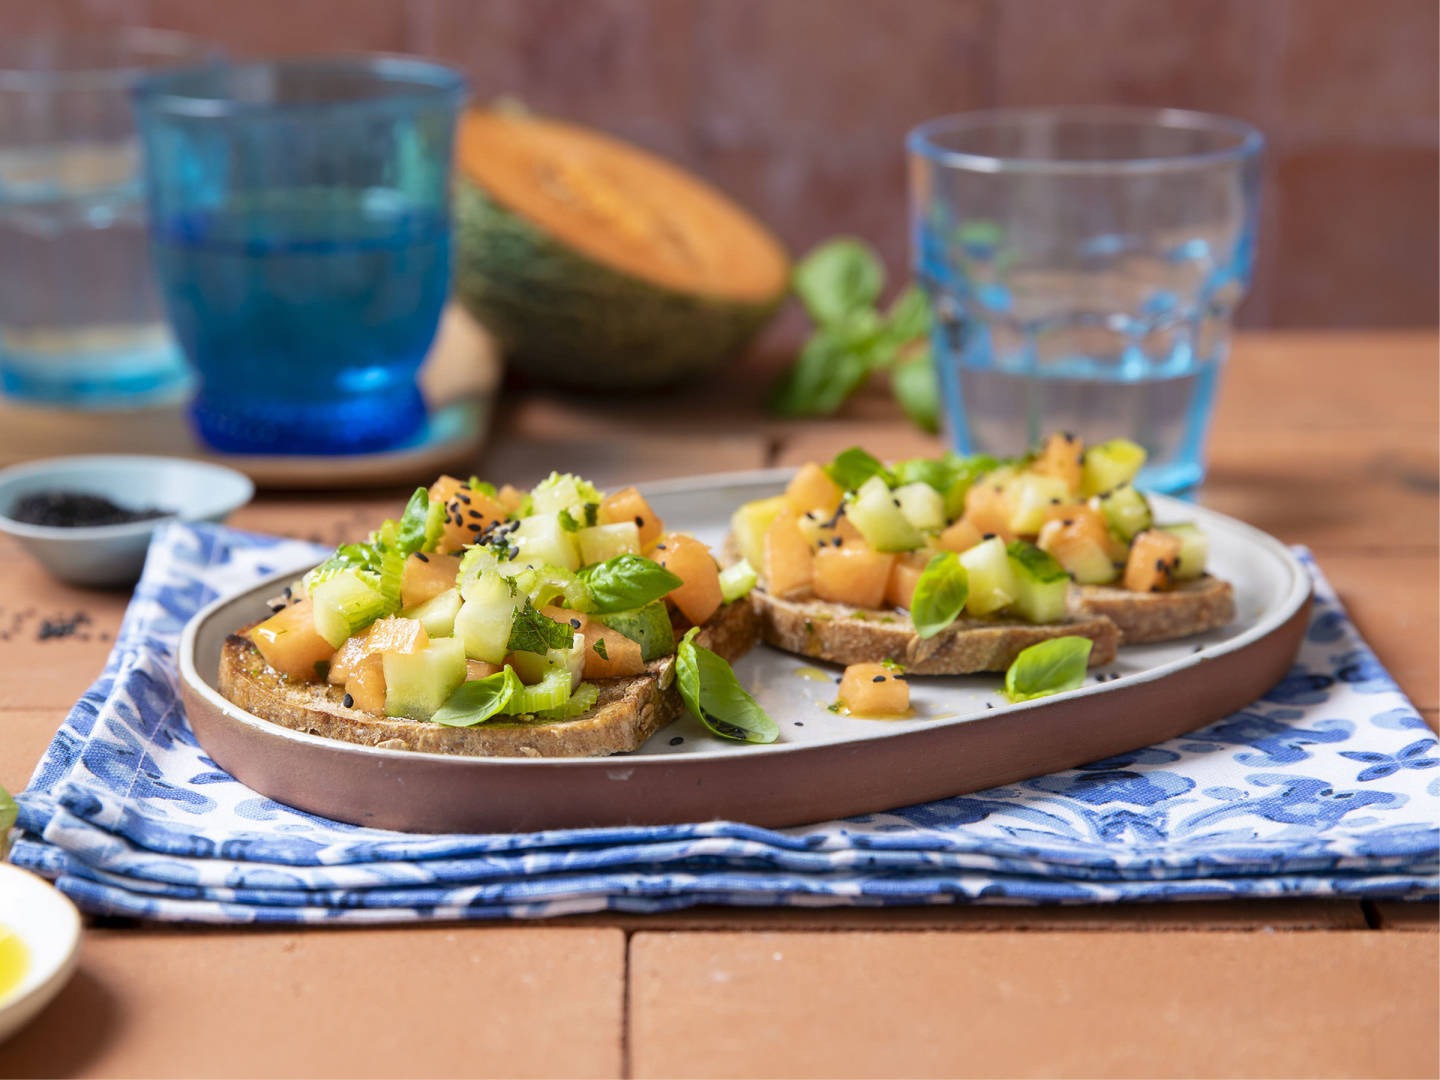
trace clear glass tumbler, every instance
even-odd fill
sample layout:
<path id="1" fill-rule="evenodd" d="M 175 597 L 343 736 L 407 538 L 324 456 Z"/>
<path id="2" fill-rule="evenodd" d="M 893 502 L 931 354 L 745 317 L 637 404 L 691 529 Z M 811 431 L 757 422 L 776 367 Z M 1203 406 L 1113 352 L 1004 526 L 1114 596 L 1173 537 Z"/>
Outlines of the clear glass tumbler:
<path id="1" fill-rule="evenodd" d="M 404 57 L 365 56 L 293 60 L 161 73 L 142 81 L 134 97 L 145 152 L 152 249 L 170 320 L 200 381 L 191 411 L 201 438 L 217 449 L 234 452 L 329 454 L 380 450 L 403 444 L 422 430 L 426 411 L 415 379 L 448 294 L 450 270 L 449 184 L 455 123 L 466 88 L 459 73 L 436 64 Z"/>
<path id="2" fill-rule="evenodd" d="M 909 134 L 912 240 L 915 271 L 934 304 L 934 351 L 950 438 L 960 452 L 1019 453 L 1055 430 L 1073 431 L 1089 442 L 1123 435 L 1145 446 L 1150 455 L 1140 483 L 1158 491 L 1184 491 L 1200 483 L 1205 473 L 1205 446 L 1219 374 L 1227 354 L 1233 310 L 1250 282 L 1255 257 L 1262 136 L 1238 120 L 1178 110 L 1078 107 L 989 110 L 935 119 Z"/>
<path id="3" fill-rule="evenodd" d="M 183 361 L 163 318 L 147 250 L 139 152 L 128 91 L 144 70 L 197 62 L 215 53 L 213 47 L 178 33 L 128 28 L 101 35 L 68 34 L 0 37 L 0 386 L 11 397 L 72 407 L 130 405 L 181 394 L 187 378 Z"/>

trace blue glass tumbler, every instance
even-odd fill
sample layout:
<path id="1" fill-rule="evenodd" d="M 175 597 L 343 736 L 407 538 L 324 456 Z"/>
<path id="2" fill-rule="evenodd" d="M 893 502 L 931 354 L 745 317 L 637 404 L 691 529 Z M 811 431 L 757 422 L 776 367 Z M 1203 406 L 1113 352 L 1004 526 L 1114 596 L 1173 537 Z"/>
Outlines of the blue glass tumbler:
<path id="1" fill-rule="evenodd" d="M 961 453 L 1020 454 L 1053 431 L 1073 431 L 1090 443 L 1122 435 L 1144 445 L 1150 455 L 1140 483 L 1163 491 L 1186 492 L 1204 478 L 1206 438 L 1235 308 L 1248 287 L 1255 259 L 1262 136 L 1238 120 L 1184 111 L 1112 107 L 991 109 L 943 118 L 922 125 L 909 135 L 912 239 L 916 273 L 930 294 L 935 315 L 933 345 L 949 434 Z"/>
<path id="2" fill-rule="evenodd" d="M 449 181 L 456 119 L 466 91 L 461 75 L 445 67 L 407 57 L 365 57 L 291 60 L 164 72 L 141 81 L 134 95 L 145 156 L 152 254 L 170 322 L 199 380 L 191 415 L 202 439 L 217 450 L 242 453 L 339 454 L 384 450 L 413 441 L 425 425 L 425 406 L 415 379 L 446 301 L 450 272 Z"/>

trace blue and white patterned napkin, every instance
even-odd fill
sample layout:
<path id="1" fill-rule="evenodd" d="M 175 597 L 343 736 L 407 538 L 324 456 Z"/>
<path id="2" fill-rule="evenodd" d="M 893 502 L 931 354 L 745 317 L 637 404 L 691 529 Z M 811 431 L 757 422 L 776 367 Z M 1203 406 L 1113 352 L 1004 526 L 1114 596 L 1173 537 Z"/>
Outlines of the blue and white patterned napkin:
<path id="1" fill-rule="evenodd" d="M 650 912 L 701 904 L 820 906 L 980 902 L 1020 904 L 1270 896 L 1430 898 L 1440 895 L 1440 764 L 1435 737 L 1365 645 L 1306 552 L 1299 553 L 1316 579 L 1316 607 L 1299 662 L 1286 681 L 1258 703 L 1209 727 L 1161 745 L 1012 786 L 885 813 L 773 831 L 725 822 L 490 835 L 409 835 L 335 823 L 277 804 L 239 784 L 207 758 L 190 731 L 177 693 L 174 651 L 185 620 L 208 601 L 321 553 L 311 545 L 208 526 L 172 525 L 159 532 L 104 674 L 72 709 L 19 800 L 21 831 L 12 860 L 48 876 L 88 912 L 201 922 L 368 922 L 559 915 L 604 910 Z"/>

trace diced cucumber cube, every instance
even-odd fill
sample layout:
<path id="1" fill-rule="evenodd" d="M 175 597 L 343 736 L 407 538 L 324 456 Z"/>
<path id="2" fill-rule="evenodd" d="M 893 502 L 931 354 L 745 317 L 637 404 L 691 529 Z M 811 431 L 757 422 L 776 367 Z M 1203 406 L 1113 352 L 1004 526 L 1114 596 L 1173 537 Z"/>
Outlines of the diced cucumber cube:
<path id="1" fill-rule="evenodd" d="M 1082 471 L 1082 495 L 1089 496 L 1107 492 L 1123 484 L 1132 482 L 1146 459 L 1146 451 L 1138 444 L 1118 437 L 1085 450 Z"/>
<path id="2" fill-rule="evenodd" d="M 485 571 L 480 577 L 461 586 L 462 604 L 454 619 L 453 636 L 462 641 L 467 657 L 491 663 L 501 663 L 508 651 L 508 643 L 516 611 L 523 602 L 523 597 L 512 590 L 511 583 L 494 571 Z"/>
<path id="3" fill-rule="evenodd" d="M 1206 572 L 1209 545 L 1208 538 L 1195 524 L 1185 523 L 1161 527 L 1161 531 L 1167 532 L 1180 538 L 1182 544 L 1178 563 L 1173 572 L 1173 579 L 1177 581 L 1196 579 Z"/>
<path id="4" fill-rule="evenodd" d="M 784 494 L 744 504 L 733 513 L 731 520 L 731 530 L 742 555 L 752 566 L 763 565 L 764 537 L 766 532 L 775 519 L 789 504 Z"/>
<path id="5" fill-rule="evenodd" d="M 916 482 L 894 489 L 893 499 L 899 502 L 901 512 L 914 527 L 923 531 L 938 531 L 944 528 L 946 521 L 944 496 L 928 483 Z"/>
<path id="6" fill-rule="evenodd" d="M 578 686 L 582 678 L 585 661 L 584 647 L 585 641 L 583 634 L 576 633 L 570 647 L 566 649 L 550 649 L 544 654 L 517 651 L 511 655 L 508 661 L 524 684 L 540 683 L 553 669 L 564 669 L 568 674 L 571 687 Z"/>
<path id="7" fill-rule="evenodd" d="M 465 550 L 460 561 L 457 582 L 462 583 L 476 579 L 486 570 L 495 570 L 501 561 L 489 546 L 474 546 Z"/>
<path id="8" fill-rule="evenodd" d="M 969 589 L 965 611 L 975 615 L 985 615 L 1002 609 L 1013 603 L 1020 590 L 1007 554 L 1005 543 L 998 537 L 992 537 L 960 554 L 959 558 L 968 575 Z"/>
<path id="9" fill-rule="evenodd" d="M 1153 516 L 1148 500 L 1128 482 L 1118 486 L 1092 500 L 1104 516 L 1109 530 L 1118 540 L 1127 545 L 1136 535 L 1152 526 Z"/>
<path id="10" fill-rule="evenodd" d="M 518 549 L 517 561 L 525 562 L 534 566 L 549 565 L 573 571 L 580 567 L 579 554 L 572 534 L 563 528 L 558 512 L 545 514 L 536 514 L 522 519 L 511 536 L 512 546 Z"/>
<path id="11" fill-rule="evenodd" d="M 460 640 L 452 637 L 433 640 L 425 648 L 412 653 L 383 653 L 382 658 L 386 687 L 386 715 L 407 717 L 426 721 L 466 679 L 465 649 Z"/>
<path id="12" fill-rule="evenodd" d="M 1012 608 L 1023 617 L 1034 623 L 1051 623 L 1063 621 L 1066 615 L 1070 576 L 1057 560 L 1034 545 L 1017 539 L 1007 546 L 1006 553 L 1018 590 Z"/>
<path id="13" fill-rule="evenodd" d="M 428 636 L 432 638 L 452 637 L 455 619 L 462 603 L 460 592 L 458 588 L 447 590 L 412 608 L 401 613 L 404 617 L 417 620 L 423 625 Z"/>
<path id="14" fill-rule="evenodd" d="M 591 616 L 597 621 L 637 643 L 641 646 L 643 660 L 647 662 L 676 653 L 676 644 L 672 625 L 664 600 L 658 600 L 637 609 Z"/>
<path id="15" fill-rule="evenodd" d="M 861 485 L 846 510 L 846 515 L 860 532 L 870 547 L 881 552 L 895 552 L 912 550 L 924 545 L 924 536 L 907 518 L 885 481 L 880 476 L 874 476 Z"/>
<path id="16" fill-rule="evenodd" d="M 632 521 L 627 521 L 580 529 L 575 535 L 579 545 L 581 563 L 585 565 L 601 562 L 622 554 L 640 554 L 641 548 L 638 526 Z"/>
<path id="17" fill-rule="evenodd" d="M 748 560 L 743 559 L 720 571 L 719 580 L 724 602 L 729 603 L 746 596 L 758 582 L 758 574 Z"/>
<path id="18" fill-rule="evenodd" d="M 390 611 L 390 607 L 381 593 L 352 570 L 345 570 L 310 588 L 316 631 L 333 647 L 337 648 L 347 639 Z"/>
<path id="19" fill-rule="evenodd" d="M 1063 502 L 1071 500 L 1070 491 L 1064 480 L 1058 477 L 1029 473 L 1022 473 L 1013 478 L 1007 485 L 1007 493 L 1011 508 L 1009 527 L 1013 533 L 1031 535 L 1037 534 L 1045 522 L 1046 511 L 1057 501 Z"/>

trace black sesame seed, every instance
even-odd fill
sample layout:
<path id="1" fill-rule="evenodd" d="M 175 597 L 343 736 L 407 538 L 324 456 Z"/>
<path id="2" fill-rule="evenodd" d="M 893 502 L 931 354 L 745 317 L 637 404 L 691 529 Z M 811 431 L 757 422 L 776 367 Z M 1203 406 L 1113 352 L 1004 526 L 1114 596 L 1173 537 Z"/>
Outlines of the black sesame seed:
<path id="1" fill-rule="evenodd" d="M 429 562 L 429 558 L 425 553 L 416 551 L 414 554 L 421 562 L 427 563 Z"/>
<path id="2" fill-rule="evenodd" d="M 354 699 L 352 695 L 347 692 L 342 699 L 342 706 L 346 708 L 350 708 L 354 706 Z"/>
<path id="3" fill-rule="evenodd" d="M 485 527 L 482 523 L 473 523 L 466 526 L 467 530 L 474 534 L 478 534 L 484 531 Z"/>
<path id="4" fill-rule="evenodd" d="M 656 550 L 667 550 L 666 545 L 662 544 L 655 545 Z"/>
<path id="5" fill-rule="evenodd" d="M 986 702 L 986 708 L 989 709 L 993 709 L 994 705 L 990 702 Z"/>
<path id="6" fill-rule="evenodd" d="M 872 683 L 882 683 L 887 680 L 885 675 L 877 675 L 872 678 Z"/>
<path id="7" fill-rule="evenodd" d="M 841 547 L 843 544 L 843 537 L 836 536 L 833 541 L 833 546 L 837 548 Z"/>
<path id="8" fill-rule="evenodd" d="M 457 491 L 454 497 L 458 500 L 468 505 L 471 503 L 471 497 L 466 493 Z"/>
<path id="9" fill-rule="evenodd" d="M 680 745 L 685 741 L 683 736 L 674 736 L 669 741 L 669 745 L 674 746 Z"/>
<path id="10" fill-rule="evenodd" d="M 1204 646 L 1198 644 L 1193 647 L 1192 652 L 1198 653 L 1204 650 Z"/>
<path id="11" fill-rule="evenodd" d="M 803 721 L 797 721 L 799 720 L 793 722 L 794 726 L 804 726 Z"/>
<path id="12" fill-rule="evenodd" d="M 283 592 L 284 597 L 288 599 L 292 596 L 292 586 L 286 586 Z"/>
<path id="13" fill-rule="evenodd" d="M 1076 463 L 1083 466 L 1084 458 L 1083 454 L 1079 454 L 1076 458 Z"/>
<path id="14" fill-rule="evenodd" d="M 1057 497 L 1050 498 L 1050 505 L 1061 505 L 1061 499 Z"/>
<path id="15" fill-rule="evenodd" d="M 569 622 L 573 629 L 580 629 L 582 624 L 578 618 L 571 618 Z"/>
<path id="16" fill-rule="evenodd" d="M 908 681 L 908 676 L 902 673 L 892 674 L 891 678 L 895 680 L 902 681 Z"/>
<path id="17" fill-rule="evenodd" d="M 987 532 L 982 534 L 982 540 L 987 540 L 995 538 L 997 534 L 993 532 Z"/>
<path id="18" fill-rule="evenodd" d="M 993 490 L 997 493 L 1003 493 L 1003 485 L 993 485 Z"/>
<path id="19" fill-rule="evenodd" d="M 1066 518 L 1062 520 L 1062 525 L 1066 527 L 1072 526 L 1074 523 L 1074 518 Z"/>
<path id="20" fill-rule="evenodd" d="M 1155 570 L 1162 571 L 1166 570 L 1166 564 L 1164 558 L 1157 558 L 1155 561 Z"/>
<path id="21" fill-rule="evenodd" d="M 468 517 L 475 519 L 483 519 L 483 516 L 480 511 L 473 509 L 466 511 Z"/>
<path id="22" fill-rule="evenodd" d="M 892 498 L 892 501 L 895 507 L 900 508 L 901 504 L 898 498 Z"/>
<path id="23" fill-rule="evenodd" d="M 643 516 L 635 515 L 634 522 L 638 528 L 643 528 L 645 524 Z"/>

